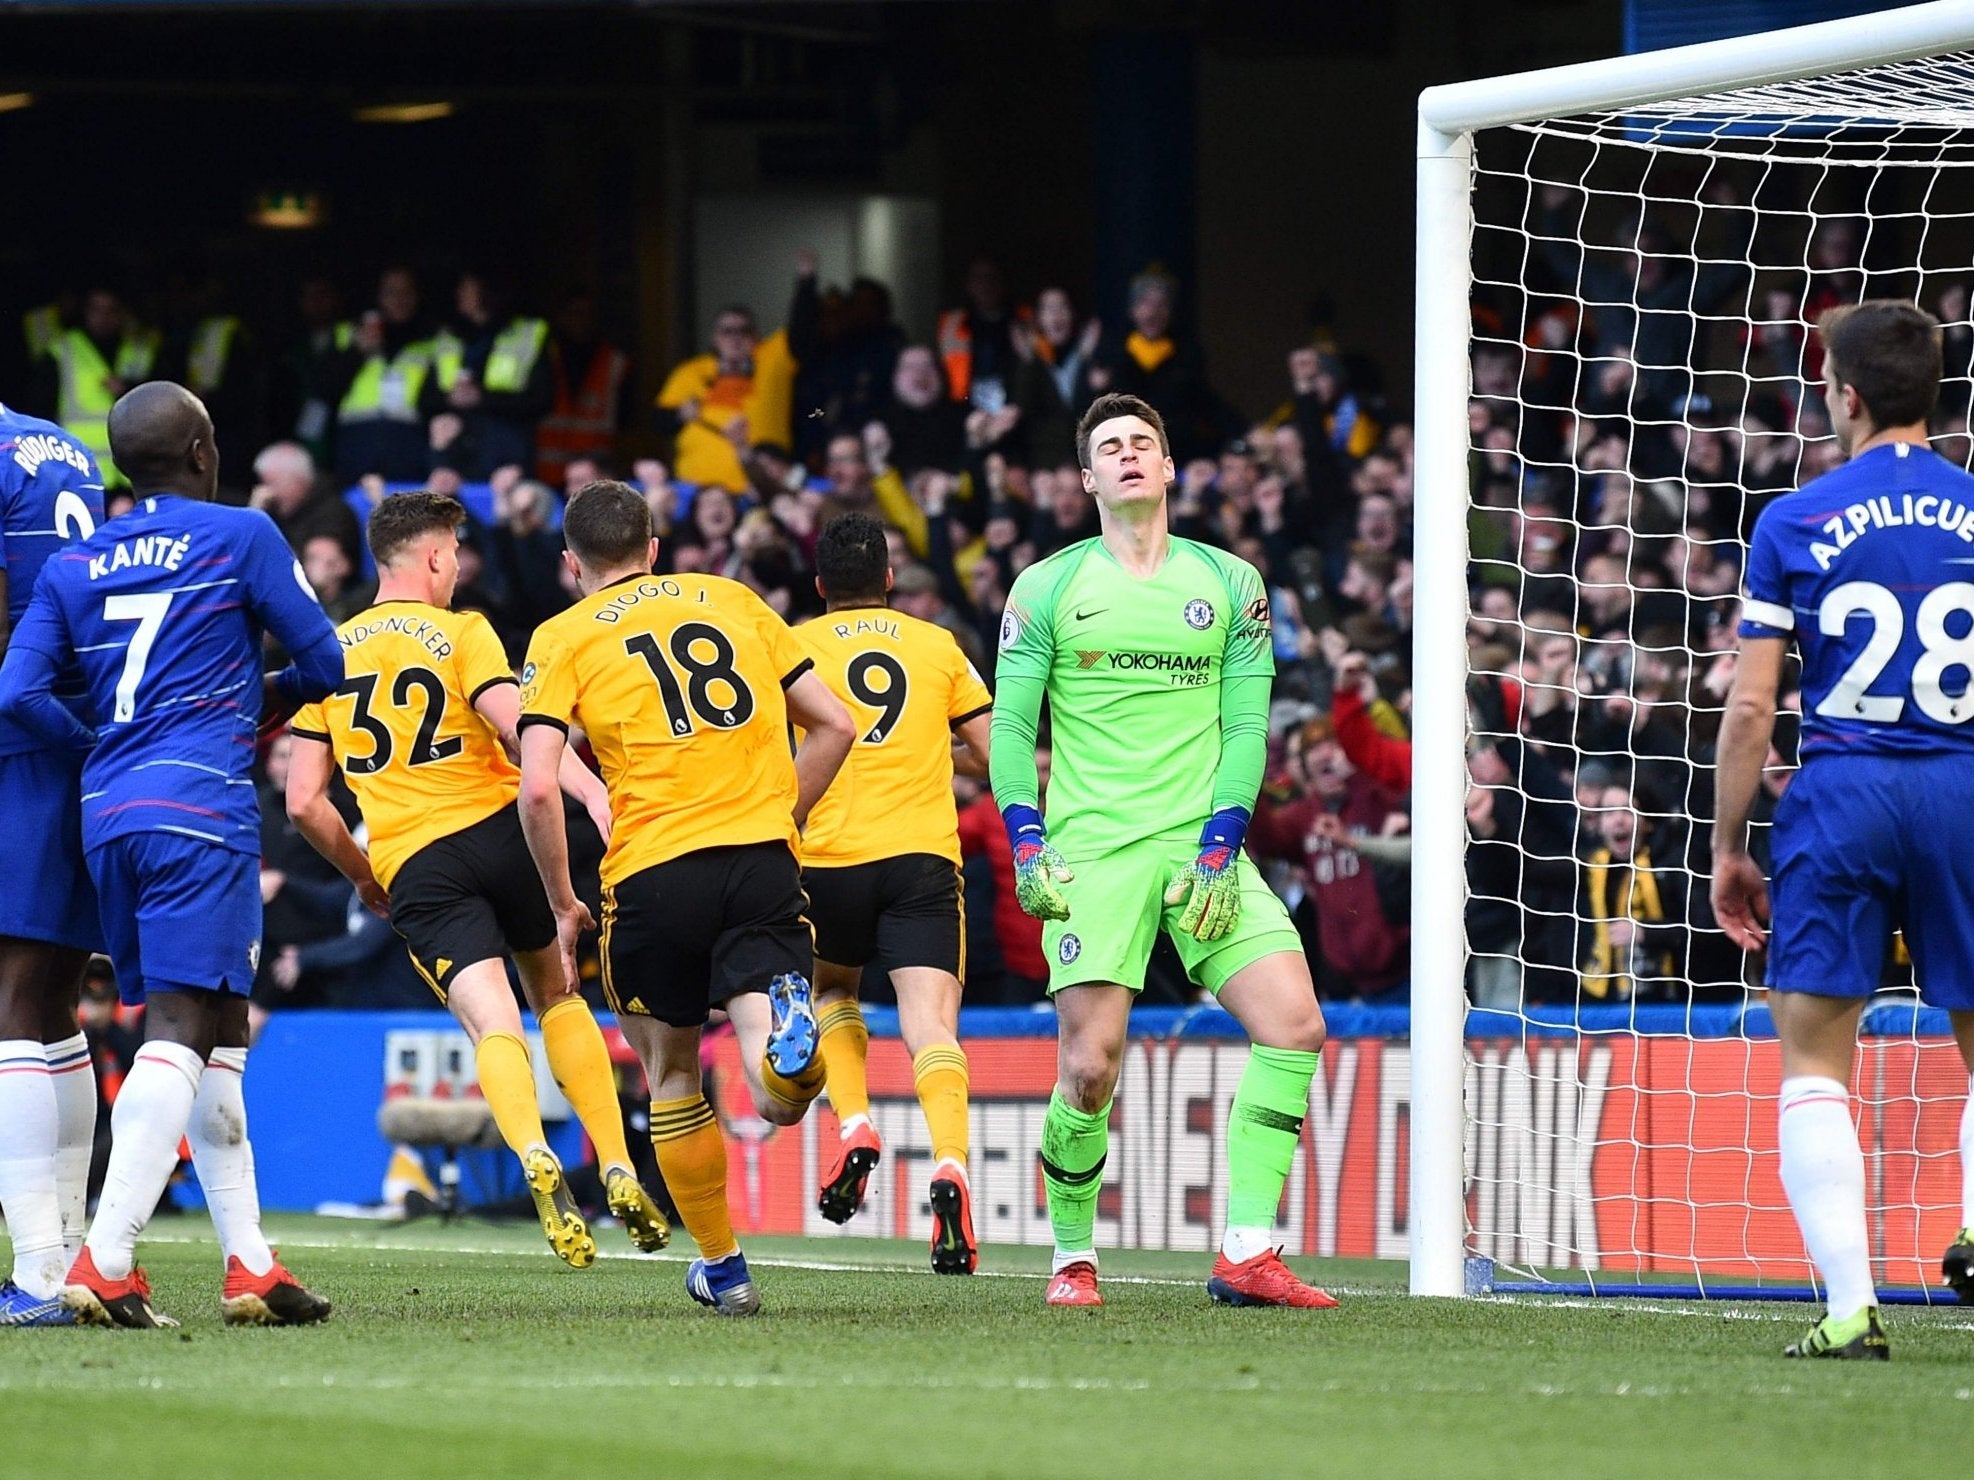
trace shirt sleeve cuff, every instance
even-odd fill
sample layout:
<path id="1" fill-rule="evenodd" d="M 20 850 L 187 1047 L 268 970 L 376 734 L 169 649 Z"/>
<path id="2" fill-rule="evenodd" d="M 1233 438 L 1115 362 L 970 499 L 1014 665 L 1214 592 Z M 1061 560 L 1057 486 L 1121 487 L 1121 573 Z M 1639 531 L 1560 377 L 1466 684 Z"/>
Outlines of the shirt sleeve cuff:
<path id="1" fill-rule="evenodd" d="M 1787 605 L 1764 601 L 1749 596 L 1742 599 L 1740 636 L 1787 636 L 1794 632 L 1795 625 L 1794 613 Z"/>
<path id="2" fill-rule="evenodd" d="M 950 728 L 956 730 L 974 719 L 991 713 L 993 705 L 984 705 L 950 720 Z"/>
<path id="3" fill-rule="evenodd" d="M 567 736 L 570 728 L 568 723 L 543 714 L 527 713 L 521 715 L 517 723 L 517 732 L 539 725 L 553 727 Z"/>
<path id="4" fill-rule="evenodd" d="M 814 667 L 813 659 L 805 657 L 780 680 L 781 687 L 785 690 L 789 688 L 805 674 L 811 671 Z"/>
<path id="5" fill-rule="evenodd" d="M 488 691 L 494 687 L 504 684 L 515 684 L 518 688 L 518 681 L 512 674 L 497 676 L 490 678 L 475 688 L 469 696 L 469 706 L 477 704 L 477 700 Z"/>

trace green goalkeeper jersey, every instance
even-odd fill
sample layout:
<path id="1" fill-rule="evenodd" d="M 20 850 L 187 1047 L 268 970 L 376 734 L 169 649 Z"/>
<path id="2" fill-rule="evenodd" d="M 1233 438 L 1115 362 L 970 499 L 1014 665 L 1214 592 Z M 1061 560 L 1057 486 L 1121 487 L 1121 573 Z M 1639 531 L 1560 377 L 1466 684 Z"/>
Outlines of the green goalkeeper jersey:
<path id="1" fill-rule="evenodd" d="M 991 783 L 998 805 L 1038 804 L 1034 749 L 1040 701 L 1046 693 L 1052 725 L 1053 763 L 1045 816 L 1050 838 L 1070 860 L 1098 857 L 1147 839 L 1194 842 L 1208 816 L 1225 806 L 1253 807 L 1262 776 L 1274 662 L 1267 596 L 1256 568 L 1225 551 L 1173 536 L 1166 561 L 1144 580 L 1127 573 L 1098 538 L 1081 541 L 1022 571 L 1010 594 L 1001 627 L 991 754 Z"/>

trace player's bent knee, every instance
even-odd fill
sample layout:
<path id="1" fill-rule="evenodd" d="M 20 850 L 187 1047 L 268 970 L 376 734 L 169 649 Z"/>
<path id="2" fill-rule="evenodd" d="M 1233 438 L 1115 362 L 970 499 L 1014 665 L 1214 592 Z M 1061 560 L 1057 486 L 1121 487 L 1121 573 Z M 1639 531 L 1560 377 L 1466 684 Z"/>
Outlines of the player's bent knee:
<path id="1" fill-rule="evenodd" d="M 1121 1070 L 1121 1055 L 1112 1055 L 1100 1049 L 1065 1048 L 1061 1056 L 1059 1068 L 1062 1094 L 1075 1108 L 1086 1113 L 1095 1113 L 1110 1102 Z"/>

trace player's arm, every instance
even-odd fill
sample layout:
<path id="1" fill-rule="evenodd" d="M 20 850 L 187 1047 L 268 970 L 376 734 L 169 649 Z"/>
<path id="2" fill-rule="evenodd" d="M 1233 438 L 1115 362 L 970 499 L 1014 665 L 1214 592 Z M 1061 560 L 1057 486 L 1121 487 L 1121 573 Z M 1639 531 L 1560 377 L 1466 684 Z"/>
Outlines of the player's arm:
<path id="1" fill-rule="evenodd" d="M 611 835 L 611 816 L 607 792 L 601 779 L 585 765 L 573 746 L 568 745 L 565 741 L 557 775 L 560 789 L 583 806 L 607 845 Z M 473 700 L 473 707 L 495 730 L 503 750 L 518 764 L 522 755 L 518 726 L 521 712 L 518 685 L 511 681 L 497 681 L 485 685 Z"/>
<path id="2" fill-rule="evenodd" d="M 324 735 L 293 731 L 285 796 L 286 814 L 312 846 L 348 880 L 370 911 L 388 920 L 390 907 L 388 893 L 376 882 L 367 856 L 357 843 L 328 795 L 335 764 L 331 747 Z"/>
<path id="3" fill-rule="evenodd" d="M 302 705 L 315 702 L 334 692 L 344 679 L 343 653 L 335 629 L 319 605 L 297 559 L 268 515 L 252 510 L 255 521 L 247 596 L 253 613 L 290 654 L 291 664 L 267 678 L 270 708 L 283 718 Z"/>
<path id="4" fill-rule="evenodd" d="M 558 942 L 569 991 L 580 990 L 575 944 L 584 930 L 594 928 L 594 918 L 572 888 L 559 773 L 568 752 L 566 732 L 550 721 L 526 724 L 520 733 L 522 779 L 518 807 L 526 841 L 556 917 Z"/>
<path id="5" fill-rule="evenodd" d="M 1001 812 L 1011 845 L 1016 899 L 1022 911 L 1037 919 L 1069 919 L 1069 906 L 1059 886 L 1074 879 L 1061 853 L 1049 842 L 1039 806 L 1039 778 L 1035 760 L 1040 710 L 1053 658 L 1053 590 L 1045 591 L 1024 572 L 1010 593 L 1002 621 L 994 708 L 990 715 L 989 784 Z"/>
<path id="6" fill-rule="evenodd" d="M 950 635 L 946 640 L 946 656 L 949 667 L 947 717 L 954 741 L 953 762 L 956 773 L 983 779 L 988 775 L 991 749 L 991 719 L 993 698 L 971 662 Z"/>
<path id="7" fill-rule="evenodd" d="M 538 630 L 524 661 L 518 723 L 521 776 L 518 809 L 526 841 L 556 918 L 558 939 L 567 986 L 572 993 L 580 988 L 575 949 L 582 931 L 595 927 L 593 917 L 576 895 L 570 875 L 568 846 L 559 778 L 566 753 L 569 727 L 575 717 L 576 691 L 573 663 L 552 634 Z"/>
<path id="8" fill-rule="evenodd" d="M 33 733 L 50 747 L 65 750 L 87 749 L 94 744 L 94 732 L 58 699 L 53 690 L 63 667 L 71 655 L 72 645 L 62 608 L 47 588 L 46 571 L 17 629 L 13 631 L 0 667 L 0 713 Z"/>
<path id="9" fill-rule="evenodd" d="M 810 666 L 806 666 L 785 686 L 786 701 L 789 718 L 805 732 L 793 756 L 799 788 L 794 817 L 798 828 L 805 826 L 810 812 L 846 760 L 857 735 L 847 709 Z"/>
<path id="10" fill-rule="evenodd" d="M 991 742 L 992 710 L 962 721 L 954 730 L 954 768 L 960 774 L 983 779 L 989 776 L 991 768 Z"/>
<path id="11" fill-rule="evenodd" d="M 1764 946 L 1769 905 L 1766 881 L 1748 850 L 1749 821 L 1763 766 L 1770 749 L 1788 640 L 1779 637 L 1743 635 L 1717 746 L 1716 809 L 1713 837 L 1713 874 L 1711 901 L 1716 918 L 1732 940 L 1745 951 Z"/>
<path id="12" fill-rule="evenodd" d="M 1231 609 L 1223 651 L 1220 702 L 1221 751 L 1214 777 L 1210 815 L 1202 829 L 1197 857 L 1174 878 L 1165 896 L 1167 904 L 1185 904 L 1180 927 L 1201 941 L 1211 941 L 1232 932 L 1239 919 L 1239 889 L 1236 867 L 1265 771 L 1268 713 L 1274 670 L 1271 626 L 1266 594 L 1254 569 L 1243 562 L 1227 573 L 1226 588 Z"/>

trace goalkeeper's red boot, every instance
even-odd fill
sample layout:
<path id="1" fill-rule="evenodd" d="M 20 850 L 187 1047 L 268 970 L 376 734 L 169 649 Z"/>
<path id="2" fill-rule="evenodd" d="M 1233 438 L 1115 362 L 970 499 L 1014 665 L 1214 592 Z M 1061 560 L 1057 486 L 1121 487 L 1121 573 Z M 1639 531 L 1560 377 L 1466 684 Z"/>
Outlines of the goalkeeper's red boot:
<path id="1" fill-rule="evenodd" d="M 302 1325 L 326 1321 L 332 1307 L 329 1301 L 308 1290 L 276 1259 L 265 1274 L 255 1275 L 248 1271 L 238 1256 L 228 1256 L 221 1311 L 226 1325 Z"/>
<path id="2" fill-rule="evenodd" d="M 1046 1303 L 1051 1306 L 1080 1307 L 1100 1307 L 1103 1303 L 1097 1282 L 1097 1271 L 1093 1262 L 1079 1261 L 1064 1267 L 1052 1276 L 1046 1291 Z"/>
<path id="3" fill-rule="evenodd" d="M 1275 1250 L 1269 1250 L 1236 1265 L 1223 1253 L 1217 1256 L 1206 1287 L 1214 1303 L 1235 1306 L 1267 1305 L 1300 1308 L 1334 1308 L 1340 1303 L 1327 1292 L 1304 1283 L 1282 1262 Z"/>
<path id="4" fill-rule="evenodd" d="M 866 1117 L 858 1117 L 855 1124 L 842 1136 L 836 1159 L 823 1181 L 818 1196 L 818 1209 L 826 1220 L 839 1224 L 846 1224 L 863 1206 L 868 1179 L 880 1160 L 882 1147 L 880 1138 Z"/>

